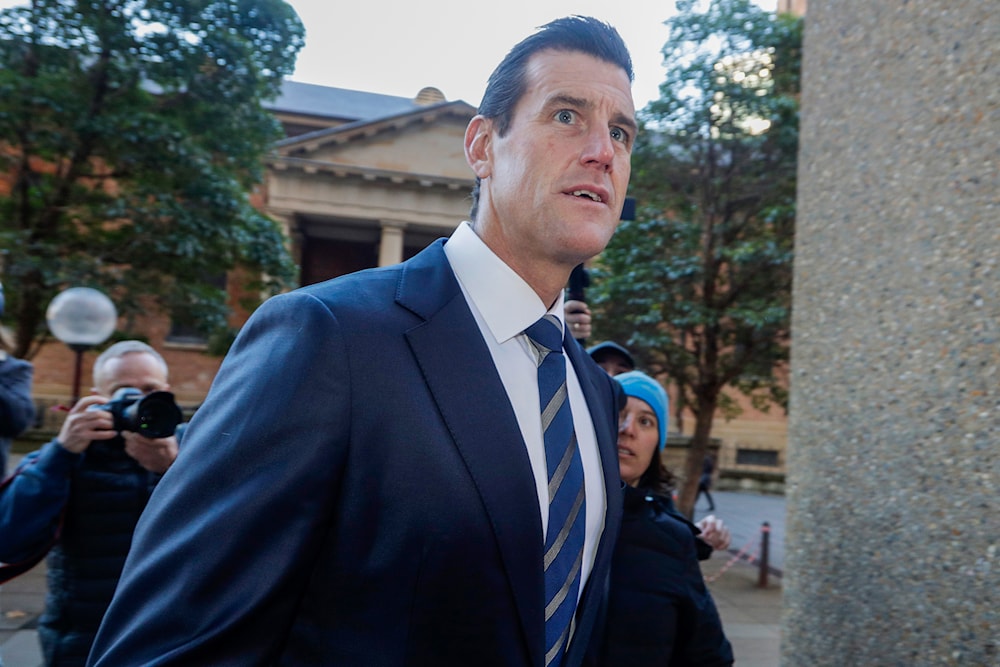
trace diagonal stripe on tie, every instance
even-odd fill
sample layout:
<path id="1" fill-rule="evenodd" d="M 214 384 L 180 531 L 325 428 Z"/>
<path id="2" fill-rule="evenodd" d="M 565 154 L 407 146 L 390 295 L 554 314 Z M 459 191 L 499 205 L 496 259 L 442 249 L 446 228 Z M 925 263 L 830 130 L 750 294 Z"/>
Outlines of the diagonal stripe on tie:
<path id="1" fill-rule="evenodd" d="M 550 505 L 558 492 L 562 482 L 568 472 L 573 461 L 573 457 L 575 453 L 575 441 L 565 448 L 566 449 L 562 459 L 550 476 L 547 489 Z M 575 433 L 573 437 L 575 439 Z"/>
<path id="2" fill-rule="evenodd" d="M 582 549 L 576 554 L 570 573 L 566 580 L 547 605 L 545 611 L 545 616 L 546 620 L 551 619 L 560 608 L 561 605 L 566 601 L 575 577 L 579 573 L 582 562 L 582 556 L 583 554 Z"/>
<path id="3" fill-rule="evenodd" d="M 569 519 L 546 552 L 544 557 L 543 564 L 544 569 L 547 570 L 561 550 L 570 534 L 572 523 L 583 506 L 584 500 L 584 490 L 581 488 L 574 503 Z"/>
<path id="4" fill-rule="evenodd" d="M 559 320 L 551 315 L 547 315 L 524 331 L 537 353 L 540 412 L 548 480 L 549 507 L 543 565 L 545 586 L 545 642 L 546 667 L 560 667 L 579 594 L 585 530 L 585 500 L 583 467 L 576 440 L 566 386 L 566 360 L 562 352 L 564 334 Z"/>
<path id="5" fill-rule="evenodd" d="M 543 433 L 547 431 L 553 420 L 567 398 L 565 382 L 563 383 L 542 410 L 542 425 Z"/>

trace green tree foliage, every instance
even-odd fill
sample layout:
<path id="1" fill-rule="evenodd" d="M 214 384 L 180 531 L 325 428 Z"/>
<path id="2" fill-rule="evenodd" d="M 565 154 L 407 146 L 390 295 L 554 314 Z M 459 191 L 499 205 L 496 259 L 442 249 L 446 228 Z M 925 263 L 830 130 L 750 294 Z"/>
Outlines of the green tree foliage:
<path id="1" fill-rule="evenodd" d="M 788 16 L 774 16 L 747 0 L 712 0 L 709 4 L 680 0 L 677 15 L 666 22 L 671 34 L 663 52 L 668 72 L 659 97 L 641 113 L 644 126 L 633 156 L 632 193 L 638 204 L 637 220 L 624 222 L 594 270 L 597 336 L 626 343 L 651 373 L 667 375 L 676 388 L 675 427 L 679 427 L 685 407 L 695 416 L 693 436 L 679 508 L 691 515 L 714 417 L 738 415 L 739 406 L 725 390 L 730 386 L 749 394 L 758 408 L 785 403 L 787 386 L 780 376 L 788 355 L 793 247 L 801 20 Z"/>
<path id="2" fill-rule="evenodd" d="M 9 317 L 17 331 L 17 356 L 32 356 L 45 337 L 44 312 L 53 295 L 69 285 L 89 285 L 105 290 L 125 315 L 149 307 L 150 300 L 165 312 L 199 323 L 206 332 L 225 327 L 228 310 L 217 278 L 237 266 L 263 278 L 255 288 L 272 292 L 292 277 L 292 266 L 279 225 L 252 208 L 248 195 L 263 176 L 263 155 L 280 133 L 278 123 L 260 104 L 277 96 L 282 79 L 291 73 L 305 34 L 296 12 L 282 0 L 36 0 L 29 5 L 0 12 L 0 241 Z"/>

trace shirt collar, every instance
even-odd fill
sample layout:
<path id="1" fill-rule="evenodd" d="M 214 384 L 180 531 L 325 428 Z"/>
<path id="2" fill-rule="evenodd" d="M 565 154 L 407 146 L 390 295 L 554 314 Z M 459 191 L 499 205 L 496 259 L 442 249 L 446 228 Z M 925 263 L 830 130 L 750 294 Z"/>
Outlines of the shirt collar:
<path id="1" fill-rule="evenodd" d="M 478 310 L 488 328 L 498 343 L 503 343 L 518 335 L 548 312 L 557 317 L 564 327 L 563 304 L 564 298 L 561 292 L 552 308 L 547 311 L 544 304 L 532 288 L 512 269 L 501 260 L 480 238 L 467 221 L 461 223 L 444 246 L 445 253 L 456 276 L 471 301 Z"/>

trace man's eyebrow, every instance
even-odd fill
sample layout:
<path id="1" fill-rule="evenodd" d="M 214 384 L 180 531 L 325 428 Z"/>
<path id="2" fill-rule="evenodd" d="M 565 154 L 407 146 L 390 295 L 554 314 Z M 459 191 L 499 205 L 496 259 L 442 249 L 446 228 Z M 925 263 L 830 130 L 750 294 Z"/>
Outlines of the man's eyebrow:
<path id="1" fill-rule="evenodd" d="M 590 100 L 584 98 L 580 98 L 564 93 L 554 95 L 547 100 L 546 107 L 573 107 L 588 110 L 592 109 L 594 105 Z"/>
<path id="2" fill-rule="evenodd" d="M 548 106 L 564 106 L 580 108 L 586 110 L 590 110 L 596 105 L 589 99 L 575 97 L 567 94 L 557 94 L 548 100 Z M 624 114 L 617 114 L 611 119 L 614 124 L 622 126 L 629 131 L 632 136 L 635 136 L 638 130 L 638 126 L 635 119 Z"/>

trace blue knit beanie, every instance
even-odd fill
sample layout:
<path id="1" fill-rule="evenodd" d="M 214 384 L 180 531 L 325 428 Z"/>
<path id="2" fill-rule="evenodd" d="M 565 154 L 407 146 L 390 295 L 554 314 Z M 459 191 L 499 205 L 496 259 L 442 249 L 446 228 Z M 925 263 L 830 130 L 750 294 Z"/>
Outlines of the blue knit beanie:
<path id="1" fill-rule="evenodd" d="M 625 395 L 640 399 L 649 405 L 656 415 L 658 424 L 659 447 L 661 451 L 665 445 L 668 421 L 668 413 L 669 399 L 663 387 L 655 380 L 641 371 L 630 371 L 613 377 L 622 385 Z"/>

